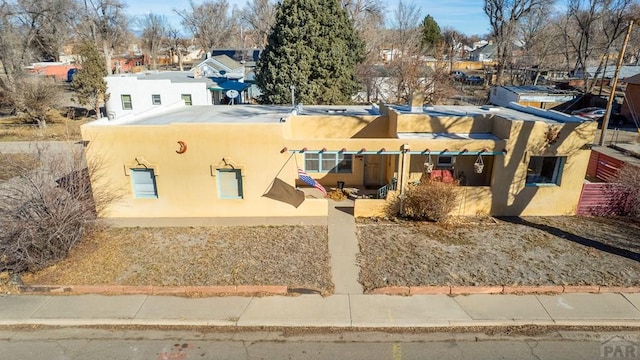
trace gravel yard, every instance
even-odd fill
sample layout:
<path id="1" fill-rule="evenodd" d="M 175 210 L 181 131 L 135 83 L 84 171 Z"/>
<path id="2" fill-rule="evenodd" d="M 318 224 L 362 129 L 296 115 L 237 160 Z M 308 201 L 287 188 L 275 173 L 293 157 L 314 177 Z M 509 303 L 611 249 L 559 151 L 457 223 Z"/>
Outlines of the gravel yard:
<path id="1" fill-rule="evenodd" d="M 359 262 L 361 269 L 359 280 L 366 290 L 387 286 L 470 285 L 568 285 L 640 286 L 640 223 L 629 219 L 617 219 L 578 217 L 527 217 L 523 218 L 506 218 L 498 220 L 490 218 L 458 219 L 457 223 L 445 224 L 379 221 L 368 220 L 359 222 L 357 228 L 360 250 Z"/>
<path id="2" fill-rule="evenodd" d="M 257 226 L 253 227 L 155 228 L 109 228 L 94 236 L 88 237 L 74 249 L 66 260 L 34 274 L 26 274 L 22 277 L 26 284 L 79 285 L 147 285 L 170 286 L 233 285 L 282 285 L 315 289 L 324 294 L 333 292 L 329 262 L 327 230 L 325 226 Z"/>

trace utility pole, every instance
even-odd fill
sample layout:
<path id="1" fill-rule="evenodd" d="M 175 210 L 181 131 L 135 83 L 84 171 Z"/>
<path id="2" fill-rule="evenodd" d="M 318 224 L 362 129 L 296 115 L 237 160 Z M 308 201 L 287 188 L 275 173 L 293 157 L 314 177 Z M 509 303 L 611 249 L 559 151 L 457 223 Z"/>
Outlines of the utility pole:
<path id="1" fill-rule="evenodd" d="M 620 69 L 622 65 L 623 59 L 630 36 L 634 21 L 632 18 L 629 23 L 625 37 L 618 59 L 610 93 L 604 117 L 603 116 L 602 127 L 599 142 L 599 146 L 604 146 L 604 143 L 609 122 L 611 114 L 613 102 L 615 97 L 615 92 L 617 85 Z"/>

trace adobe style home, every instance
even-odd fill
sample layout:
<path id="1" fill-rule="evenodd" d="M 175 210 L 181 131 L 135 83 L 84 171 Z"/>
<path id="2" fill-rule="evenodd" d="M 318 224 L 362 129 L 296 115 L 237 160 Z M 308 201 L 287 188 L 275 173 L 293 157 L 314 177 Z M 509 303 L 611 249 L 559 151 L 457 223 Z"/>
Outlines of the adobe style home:
<path id="1" fill-rule="evenodd" d="M 117 189 L 121 196 L 119 201 L 108 206 L 102 216 L 110 218 L 186 218 L 233 219 L 296 218 L 300 223 L 327 218 L 328 202 L 320 191 L 299 179 L 298 168 L 329 189 L 339 185 L 365 193 L 372 188 L 371 196 L 355 199 L 355 216 L 376 216 L 382 214 L 387 194 L 400 193 L 425 176 L 437 181 L 459 182 L 459 204 L 454 213 L 458 215 L 575 215 L 597 124 L 577 117 L 513 104 L 509 107 L 439 106 L 300 106 L 295 107 L 244 105 L 189 105 L 184 103 L 163 109 L 96 120 L 81 127 L 88 160 L 104 164 L 101 173 L 91 172 L 93 188 L 109 187 Z M 297 188 L 302 188 L 307 195 L 301 197 Z"/>

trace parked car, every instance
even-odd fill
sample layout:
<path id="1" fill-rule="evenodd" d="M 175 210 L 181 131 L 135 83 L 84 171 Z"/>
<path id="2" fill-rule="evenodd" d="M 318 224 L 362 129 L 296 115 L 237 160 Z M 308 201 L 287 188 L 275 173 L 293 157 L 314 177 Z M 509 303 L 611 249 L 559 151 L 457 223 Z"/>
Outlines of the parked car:
<path id="1" fill-rule="evenodd" d="M 453 71 L 449 74 L 453 77 L 454 80 L 459 81 L 464 81 L 467 77 L 467 76 L 464 72 L 460 71 Z"/>
<path id="2" fill-rule="evenodd" d="M 604 115 L 606 111 L 607 110 L 602 108 L 596 107 L 589 107 L 577 110 L 571 112 L 571 115 L 575 115 L 592 120 L 601 120 Z"/>
<path id="3" fill-rule="evenodd" d="M 483 84 L 484 81 L 482 77 L 473 75 L 475 76 L 470 76 L 465 79 L 465 83 L 469 84 L 470 85 L 479 85 Z"/>

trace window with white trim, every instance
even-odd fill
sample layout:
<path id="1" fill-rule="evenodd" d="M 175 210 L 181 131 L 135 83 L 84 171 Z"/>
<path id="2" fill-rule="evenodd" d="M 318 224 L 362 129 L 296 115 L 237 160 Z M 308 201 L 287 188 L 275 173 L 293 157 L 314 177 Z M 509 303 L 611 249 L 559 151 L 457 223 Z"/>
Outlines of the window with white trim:
<path id="1" fill-rule="evenodd" d="M 185 103 L 185 105 L 190 106 L 192 105 L 192 98 L 191 94 L 183 94 L 182 93 L 181 98 Z"/>
<path id="2" fill-rule="evenodd" d="M 224 199 L 243 199 L 243 192 L 242 173 L 241 169 L 229 169 L 225 168 L 223 169 L 217 169 L 216 173 L 217 177 L 218 192 L 219 198 Z"/>
<path id="3" fill-rule="evenodd" d="M 353 155 L 349 154 L 333 153 L 305 153 L 305 171 L 309 172 L 326 173 L 352 173 Z"/>
<path id="4" fill-rule="evenodd" d="M 564 157 L 559 157 L 531 156 L 529 162 L 527 169 L 526 185 L 560 185 L 562 171 L 565 159 Z"/>
<path id="5" fill-rule="evenodd" d="M 131 95 L 127 94 L 123 94 L 122 96 L 121 94 L 122 109 L 125 110 L 132 110 L 132 100 Z"/>
<path id="6" fill-rule="evenodd" d="M 161 95 L 159 94 L 152 94 L 152 104 L 155 105 L 161 105 Z"/>
<path id="7" fill-rule="evenodd" d="M 132 181 L 134 197 L 137 198 L 158 198 L 154 169 L 138 168 L 131 168 L 130 173 Z"/>

